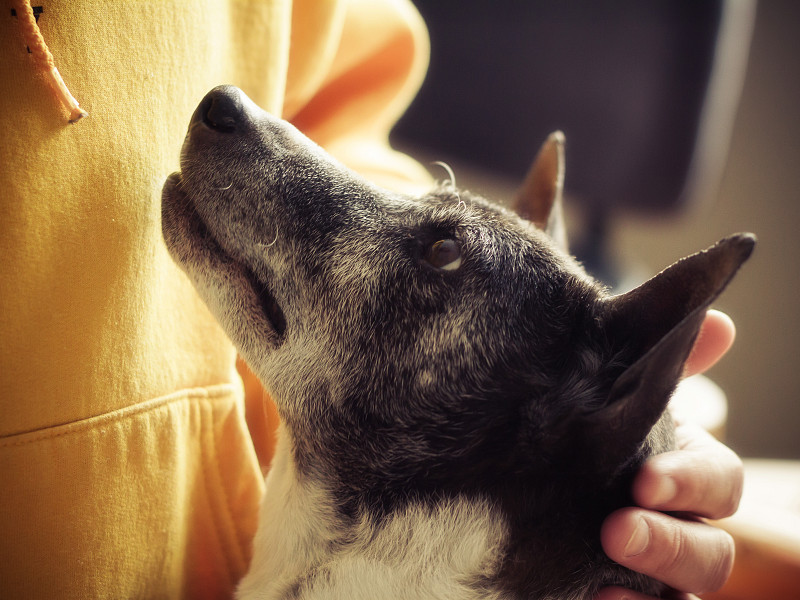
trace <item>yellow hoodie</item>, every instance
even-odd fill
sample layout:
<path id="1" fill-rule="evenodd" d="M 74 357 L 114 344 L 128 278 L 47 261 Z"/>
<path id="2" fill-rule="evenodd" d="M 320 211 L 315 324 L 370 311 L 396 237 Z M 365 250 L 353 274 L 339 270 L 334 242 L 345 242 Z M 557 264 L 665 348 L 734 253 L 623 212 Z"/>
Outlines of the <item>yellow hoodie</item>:
<path id="1" fill-rule="evenodd" d="M 89 116 L 71 125 L 21 32 L 20 6 L 5 4 L 0 12 L 0 356 L 0 598 L 227 598 L 247 567 L 263 481 L 244 415 L 244 387 L 261 462 L 267 464 L 271 450 L 259 388 L 249 379 L 244 386 L 234 367 L 234 350 L 163 247 L 160 229 L 160 190 L 166 176 L 178 167 L 179 151 L 190 115 L 206 91 L 222 82 L 237 85 L 264 108 L 289 119 L 348 164 L 386 185 L 415 185 L 428 179 L 417 163 L 388 149 L 387 132 L 417 90 L 427 65 L 427 35 L 419 16 L 405 0 L 168 0 L 148 2 L 99 2 L 91 0 L 39 0 L 35 11 L 39 29 L 68 88 Z"/>

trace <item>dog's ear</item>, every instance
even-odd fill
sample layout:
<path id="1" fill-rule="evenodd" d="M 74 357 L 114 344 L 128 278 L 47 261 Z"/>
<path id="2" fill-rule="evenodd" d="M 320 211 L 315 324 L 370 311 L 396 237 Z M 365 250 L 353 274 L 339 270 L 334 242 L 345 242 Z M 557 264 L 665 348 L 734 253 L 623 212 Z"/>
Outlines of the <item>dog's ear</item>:
<path id="1" fill-rule="evenodd" d="M 751 253 L 755 244 L 755 237 L 750 234 L 738 234 L 725 239 L 708 249 L 679 261 L 634 290 L 605 300 L 600 319 L 604 335 L 629 366 L 614 381 L 603 406 L 589 414 L 584 424 L 588 443 L 596 450 L 597 468 L 609 476 L 633 456 L 661 416 L 678 381 L 710 304 L 716 299 Z"/>
<path id="2" fill-rule="evenodd" d="M 518 214 L 534 223 L 538 228 L 544 231 L 566 252 L 567 244 L 562 205 L 562 198 L 565 168 L 564 151 L 565 138 L 562 132 L 556 131 L 549 136 L 539 151 L 516 196 L 514 208 Z"/>

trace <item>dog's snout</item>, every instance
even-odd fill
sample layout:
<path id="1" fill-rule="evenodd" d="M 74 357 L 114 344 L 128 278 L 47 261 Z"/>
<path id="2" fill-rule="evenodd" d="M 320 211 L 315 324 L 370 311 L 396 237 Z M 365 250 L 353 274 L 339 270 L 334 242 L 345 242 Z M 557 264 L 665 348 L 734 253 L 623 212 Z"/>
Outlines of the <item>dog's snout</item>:
<path id="1" fill-rule="evenodd" d="M 223 133 L 232 133 L 241 125 L 243 118 L 242 94 L 238 88 L 231 86 L 220 86 L 209 92 L 200 103 L 194 117 L 194 121 L 200 121 L 213 130 Z"/>

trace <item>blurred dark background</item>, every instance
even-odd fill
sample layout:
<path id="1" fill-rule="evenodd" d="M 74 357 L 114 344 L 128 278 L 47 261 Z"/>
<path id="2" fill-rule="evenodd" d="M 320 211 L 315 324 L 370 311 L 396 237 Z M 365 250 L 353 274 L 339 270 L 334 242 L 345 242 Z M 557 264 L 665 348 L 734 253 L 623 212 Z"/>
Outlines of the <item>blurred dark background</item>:
<path id="1" fill-rule="evenodd" d="M 738 339 L 728 356 L 708 373 L 728 397 L 727 442 L 744 456 L 800 458 L 800 382 L 798 294 L 800 290 L 800 243 L 795 231 L 800 217 L 800 3 L 793 0 L 748 1 L 560 2 L 474 2 L 462 0 L 416 0 L 432 39 L 431 68 L 420 95 L 394 133 L 395 143 L 420 158 L 447 161 L 454 167 L 459 185 L 496 199 L 510 196 L 548 132 L 560 128 L 567 136 L 566 194 L 574 250 L 594 273 L 612 285 L 626 286 L 734 231 L 754 231 L 761 240 L 754 256 L 717 305 L 737 321 Z"/>

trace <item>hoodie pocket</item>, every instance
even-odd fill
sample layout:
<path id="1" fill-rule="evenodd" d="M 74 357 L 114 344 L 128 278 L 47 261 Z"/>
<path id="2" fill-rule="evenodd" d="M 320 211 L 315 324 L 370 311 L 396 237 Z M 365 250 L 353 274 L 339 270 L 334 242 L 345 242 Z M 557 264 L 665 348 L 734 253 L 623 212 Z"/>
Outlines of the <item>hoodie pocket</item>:
<path id="1" fill-rule="evenodd" d="M 83 421 L 0 439 L 0 540 L 0 597 L 119 598 L 226 598 L 247 569 L 263 483 L 243 416 L 240 387 L 228 384 L 181 391 Z"/>

